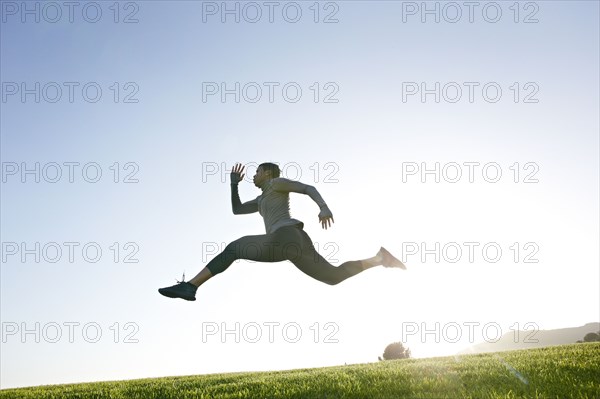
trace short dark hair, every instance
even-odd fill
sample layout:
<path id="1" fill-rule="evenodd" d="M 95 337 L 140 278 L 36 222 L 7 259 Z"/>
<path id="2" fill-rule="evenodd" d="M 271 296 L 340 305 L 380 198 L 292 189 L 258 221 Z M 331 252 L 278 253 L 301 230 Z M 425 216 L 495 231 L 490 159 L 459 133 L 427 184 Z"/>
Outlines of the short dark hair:
<path id="1" fill-rule="evenodd" d="M 263 171 L 270 171 L 271 177 L 274 178 L 278 178 L 280 175 L 280 170 L 278 165 L 273 163 L 266 162 L 259 165 L 258 167 L 262 167 Z"/>

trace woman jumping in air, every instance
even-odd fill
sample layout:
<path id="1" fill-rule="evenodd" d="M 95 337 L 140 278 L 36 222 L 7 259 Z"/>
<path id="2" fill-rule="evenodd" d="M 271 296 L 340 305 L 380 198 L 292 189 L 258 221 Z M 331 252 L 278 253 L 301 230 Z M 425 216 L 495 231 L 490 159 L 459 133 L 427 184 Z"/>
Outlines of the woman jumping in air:
<path id="1" fill-rule="evenodd" d="M 304 273 L 326 284 L 335 285 L 367 269 L 376 266 L 392 267 L 406 269 L 405 265 L 382 247 L 374 257 L 362 260 L 346 262 L 337 267 L 332 265 L 315 250 L 311 239 L 303 229 L 304 223 L 291 217 L 289 210 L 289 192 L 307 194 L 320 207 L 319 220 L 323 228 L 327 229 L 334 221 L 332 213 L 315 187 L 281 177 L 278 165 L 271 163 L 260 164 L 253 179 L 254 185 L 262 190 L 262 194 L 252 200 L 242 204 L 239 197 L 238 184 L 243 178 L 244 165 L 237 163 L 230 173 L 232 210 L 234 214 L 247 214 L 257 212 L 263 217 L 267 234 L 244 236 L 228 244 L 224 250 L 214 258 L 193 278 L 187 282 L 182 281 L 175 285 L 157 290 L 160 294 L 172 298 L 180 298 L 194 302 L 197 288 L 215 275 L 224 271 L 237 259 L 245 259 L 260 262 L 277 262 L 288 260 Z"/>

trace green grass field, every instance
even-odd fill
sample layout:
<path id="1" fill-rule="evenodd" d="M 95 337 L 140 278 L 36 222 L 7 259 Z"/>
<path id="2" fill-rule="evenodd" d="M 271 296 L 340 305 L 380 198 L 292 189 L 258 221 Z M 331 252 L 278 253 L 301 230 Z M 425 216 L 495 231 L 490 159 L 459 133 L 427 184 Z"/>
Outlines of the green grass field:
<path id="1" fill-rule="evenodd" d="M 186 399 L 191 398 L 475 398 L 600 398 L 600 343 L 584 343 L 535 349 L 451 357 L 400 360 L 324 368 L 271 372 L 236 373 L 77 384 L 45 386 L 5 390 L 0 391 L 0 398 L 79 398 L 83 399 L 124 398 Z"/>

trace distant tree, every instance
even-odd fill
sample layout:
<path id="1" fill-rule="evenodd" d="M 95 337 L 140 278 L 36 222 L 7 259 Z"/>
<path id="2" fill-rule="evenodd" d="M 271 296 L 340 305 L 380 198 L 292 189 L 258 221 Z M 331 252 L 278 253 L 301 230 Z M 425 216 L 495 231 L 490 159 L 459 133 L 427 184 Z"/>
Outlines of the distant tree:
<path id="1" fill-rule="evenodd" d="M 592 332 L 588 333 L 584 336 L 583 340 L 577 340 L 576 343 L 593 342 L 600 342 L 600 331 L 596 332 L 598 333 Z"/>
<path id="2" fill-rule="evenodd" d="M 597 333 L 591 332 L 587 334 L 586 334 L 583 339 L 584 342 L 600 342 L 600 335 Z"/>
<path id="3" fill-rule="evenodd" d="M 383 358 L 381 357 L 377 357 L 380 361 L 384 360 L 403 359 L 411 357 L 411 353 L 409 348 L 405 348 L 402 342 L 395 342 L 388 345 L 385 349 L 383 354 Z"/>

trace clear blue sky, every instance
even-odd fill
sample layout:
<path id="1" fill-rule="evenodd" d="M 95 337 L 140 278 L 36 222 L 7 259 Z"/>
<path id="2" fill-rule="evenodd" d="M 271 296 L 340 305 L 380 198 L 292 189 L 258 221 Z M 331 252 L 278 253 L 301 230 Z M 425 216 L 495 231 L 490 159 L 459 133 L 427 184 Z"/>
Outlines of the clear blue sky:
<path id="1" fill-rule="evenodd" d="M 228 10 L 239 10 L 239 23 L 216 2 L 183 1 L 81 2 L 71 10 L 63 3 L 1 2 L 1 187 L 1 387 L 252 370 L 271 370 L 375 361 L 388 343 L 400 340 L 407 327 L 462 326 L 479 323 L 472 343 L 483 341 L 482 325 L 494 323 L 506 333 L 529 322 L 541 329 L 577 326 L 599 319 L 599 9 L 596 1 L 481 2 L 472 10 L 429 1 L 427 10 L 439 10 L 439 22 L 417 2 L 367 1 L 279 2 L 271 9 L 263 3 L 227 2 Z M 236 161 L 255 165 L 266 160 L 281 164 L 287 177 L 315 185 L 330 206 L 336 222 L 332 230 L 322 231 L 317 222 L 318 207 L 307 197 L 291 195 L 292 215 L 305 222 L 305 229 L 332 263 L 373 256 L 382 244 L 406 261 L 409 271 L 374 269 L 334 287 L 311 280 L 289 263 L 263 264 L 240 262 L 199 289 L 196 303 L 165 299 L 155 290 L 196 273 L 214 254 L 213 249 L 243 235 L 265 232 L 260 215 L 234 216 L 230 211 L 228 173 Z M 407 341 L 415 356 L 450 355 L 471 344 L 465 336 L 455 343 L 415 334 Z M 233 329 L 238 322 L 246 335 L 237 343 L 234 335 L 204 335 L 215 326 Z M 440 259 L 409 252 L 423 243 L 425 251 L 440 244 Z M 260 192 L 248 181 L 239 188 L 243 200 L 253 199 Z M 295 343 L 281 332 L 284 325 L 301 328 L 302 337 Z M 440 182 L 419 173 L 440 164 Z M 39 162 L 40 183 L 22 169 L 35 169 Z M 257 343 L 249 342 L 258 325 L 263 336 Z M 477 243 L 472 262 L 465 243 Z M 496 247 L 503 251 L 497 262 L 490 261 Z M 468 177 L 468 163 L 475 163 L 472 183 Z M 273 342 L 268 342 L 269 324 L 275 326 Z M 457 164 L 463 177 L 452 184 Z M 502 174 L 498 182 L 491 183 L 498 168 Z"/>

